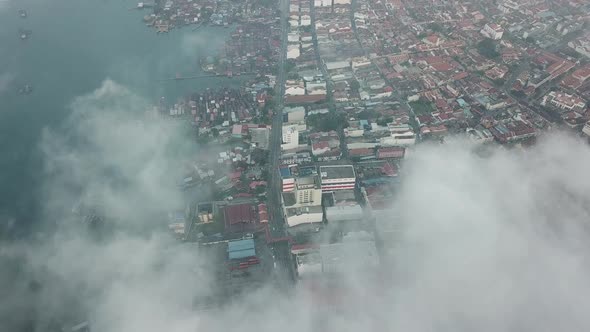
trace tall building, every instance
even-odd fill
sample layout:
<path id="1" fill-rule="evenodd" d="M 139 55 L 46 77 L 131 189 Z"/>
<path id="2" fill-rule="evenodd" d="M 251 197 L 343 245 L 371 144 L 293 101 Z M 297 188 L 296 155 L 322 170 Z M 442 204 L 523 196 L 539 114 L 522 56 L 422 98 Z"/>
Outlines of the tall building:
<path id="1" fill-rule="evenodd" d="M 296 148 L 299 146 L 299 132 L 296 125 L 289 125 L 287 126 L 283 126 L 282 131 L 282 142 L 281 149 L 284 150 L 288 150 Z"/>
<path id="2" fill-rule="evenodd" d="M 498 40 L 502 38 L 504 31 L 500 26 L 494 23 L 487 23 L 481 31 L 482 34 L 489 38 L 494 40 Z"/>
<path id="3" fill-rule="evenodd" d="M 324 213 L 321 203 L 321 189 L 303 189 L 290 192 L 284 192 L 282 195 L 285 219 L 289 227 L 293 227 L 305 224 L 318 224 L 322 222 L 324 217 Z"/>
<path id="4" fill-rule="evenodd" d="M 330 166 L 320 166 L 321 184 L 321 190 L 324 192 L 329 192 L 339 190 L 354 189 L 356 185 L 356 177 L 353 165 L 332 165 Z"/>
<path id="5" fill-rule="evenodd" d="M 315 176 L 306 176 L 293 179 L 293 185 L 289 187 L 287 191 L 283 192 L 282 196 L 282 200 L 285 218 L 289 227 L 298 226 L 304 224 L 313 224 L 322 223 L 324 216 L 324 212 L 322 206 L 322 191 L 319 187 Z"/>

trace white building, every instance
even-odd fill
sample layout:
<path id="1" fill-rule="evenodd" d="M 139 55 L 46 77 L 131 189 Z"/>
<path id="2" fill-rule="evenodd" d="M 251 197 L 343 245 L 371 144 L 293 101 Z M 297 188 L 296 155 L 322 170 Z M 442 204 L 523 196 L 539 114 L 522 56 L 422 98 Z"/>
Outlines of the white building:
<path id="1" fill-rule="evenodd" d="M 298 32 L 290 32 L 288 35 L 288 42 L 291 43 L 299 43 L 300 41 L 300 36 Z"/>
<path id="2" fill-rule="evenodd" d="M 288 150 L 296 148 L 299 146 L 299 131 L 297 130 L 297 126 L 293 125 L 289 125 L 287 126 L 283 126 L 282 131 L 282 142 L 281 149 L 284 150 Z"/>
<path id="3" fill-rule="evenodd" d="M 306 82 L 306 89 L 309 95 L 310 94 L 325 94 L 326 92 L 326 82 L 323 80 L 315 80 L 317 81 L 312 81 Z"/>
<path id="4" fill-rule="evenodd" d="M 494 23 L 489 23 L 484 26 L 484 27 L 480 32 L 485 36 L 489 38 L 494 40 L 498 40 L 502 38 L 504 31 L 500 26 Z"/>
<path id="5" fill-rule="evenodd" d="M 468 128 L 466 131 L 472 141 L 478 143 L 489 143 L 494 141 L 494 137 L 490 131 L 488 129 L 484 128 L 480 129 L 474 128 Z"/>
<path id="6" fill-rule="evenodd" d="M 287 96 L 304 95 L 305 93 L 305 88 L 300 86 L 290 86 L 285 89 L 285 95 Z"/>
<path id="7" fill-rule="evenodd" d="M 329 166 L 320 166 L 321 183 L 321 187 L 323 192 L 331 192 L 337 190 L 347 190 L 354 189 L 356 184 L 356 177 L 353 165 L 331 165 Z"/>
<path id="8" fill-rule="evenodd" d="M 390 136 L 381 138 L 379 143 L 384 146 L 407 146 L 415 144 L 416 140 L 416 136 L 413 130 L 407 124 L 401 125 L 396 125 L 391 123 L 387 125 L 390 132 Z"/>
<path id="9" fill-rule="evenodd" d="M 590 121 L 588 121 L 583 128 L 582 132 L 587 136 L 590 137 Z"/>
<path id="10" fill-rule="evenodd" d="M 543 97 L 541 104 L 543 105 L 549 104 L 553 106 L 564 110 L 571 111 L 577 111 L 582 112 L 586 109 L 586 104 L 584 100 L 578 96 L 565 93 L 553 91 Z"/>
<path id="11" fill-rule="evenodd" d="M 364 128 L 345 128 L 344 131 L 345 137 L 362 137 L 364 134 Z"/>
<path id="12" fill-rule="evenodd" d="M 286 220 L 289 227 L 293 227 L 305 224 L 317 224 L 323 222 L 324 212 L 321 204 L 322 198 L 322 191 L 314 187 L 305 189 L 296 184 L 296 189 L 292 191 L 282 193 L 283 212 Z"/>
<path id="13" fill-rule="evenodd" d="M 360 205 L 355 204 L 353 205 L 339 205 L 328 207 L 326 209 L 326 219 L 328 223 L 335 223 L 351 221 L 359 221 L 363 220 L 364 216 L 363 211 Z"/>
<path id="14" fill-rule="evenodd" d="M 584 40 L 578 40 L 576 41 L 572 41 L 568 43 L 568 46 L 573 49 L 577 52 L 585 56 L 586 57 L 590 58 L 590 41 Z"/>
<path id="15" fill-rule="evenodd" d="M 287 59 L 297 59 L 300 55 L 300 45 L 298 44 L 294 45 L 288 45 L 287 54 Z"/>
<path id="16" fill-rule="evenodd" d="M 356 57 L 351 59 L 351 65 L 353 69 L 354 70 L 371 65 L 371 61 L 366 57 L 364 56 L 360 56 L 362 57 Z"/>
<path id="17" fill-rule="evenodd" d="M 314 6 L 317 7 L 328 7 L 332 6 L 332 0 L 314 0 Z"/>
<path id="18" fill-rule="evenodd" d="M 325 63 L 327 71 L 328 70 L 337 70 L 341 69 L 350 68 L 350 62 L 348 61 L 334 61 L 330 62 L 327 62 Z"/>
<path id="19" fill-rule="evenodd" d="M 310 15 L 302 15 L 300 18 L 300 25 L 303 26 L 310 26 L 311 24 L 311 20 Z"/>

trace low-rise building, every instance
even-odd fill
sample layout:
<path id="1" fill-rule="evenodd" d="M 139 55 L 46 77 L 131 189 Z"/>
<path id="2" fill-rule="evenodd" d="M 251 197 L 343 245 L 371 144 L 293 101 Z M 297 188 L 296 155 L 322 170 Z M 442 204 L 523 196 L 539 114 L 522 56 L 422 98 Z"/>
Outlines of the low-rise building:
<path id="1" fill-rule="evenodd" d="M 578 96 L 557 91 L 552 91 L 543 97 L 541 104 L 545 106 L 550 105 L 563 110 L 572 111 L 576 111 L 580 112 L 585 111 L 586 103 L 583 99 Z"/>
<path id="2" fill-rule="evenodd" d="M 586 136 L 590 137 L 590 121 L 588 121 L 584 126 L 582 130 L 582 131 Z"/>
<path id="3" fill-rule="evenodd" d="M 407 146 L 415 144 L 416 140 L 416 135 L 412 129 L 408 124 L 397 124 L 391 123 L 387 125 L 391 135 L 384 137 L 380 138 L 380 144 L 383 146 Z"/>

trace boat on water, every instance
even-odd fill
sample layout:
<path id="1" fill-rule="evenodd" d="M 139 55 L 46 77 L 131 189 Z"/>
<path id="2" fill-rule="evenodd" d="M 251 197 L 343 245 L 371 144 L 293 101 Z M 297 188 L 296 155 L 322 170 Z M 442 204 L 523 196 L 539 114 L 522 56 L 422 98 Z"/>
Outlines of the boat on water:
<path id="1" fill-rule="evenodd" d="M 31 30 L 19 29 L 19 36 L 21 40 L 25 40 L 29 38 L 32 33 L 32 31 Z"/>
<path id="2" fill-rule="evenodd" d="M 31 85 L 27 84 L 26 84 L 25 85 L 20 88 L 19 87 L 18 93 L 22 95 L 27 95 L 32 93 L 33 91 L 33 87 Z"/>
<path id="3" fill-rule="evenodd" d="M 28 15 L 26 10 L 22 9 L 18 11 L 20 17 L 22 18 L 26 18 Z"/>

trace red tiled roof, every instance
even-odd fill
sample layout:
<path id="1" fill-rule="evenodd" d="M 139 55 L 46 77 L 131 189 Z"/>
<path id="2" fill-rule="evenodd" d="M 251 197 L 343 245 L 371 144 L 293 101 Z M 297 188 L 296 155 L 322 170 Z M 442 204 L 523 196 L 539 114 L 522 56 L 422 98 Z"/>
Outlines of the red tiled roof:
<path id="1" fill-rule="evenodd" d="M 309 103 L 313 103 L 325 100 L 326 96 L 325 94 L 315 94 L 313 95 L 302 95 L 286 96 L 286 101 L 284 101 L 288 104 Z"/>
<path id="2" fill-rule="evenodd" d="M 396 176 L 398 175 L 396 166 L 392 165 L 388 162 L 382 167 L 382 171 L 385 175 L 390 176 Z"/>
<path id="3" fill-rule="evenodd" d="M 405 154 L 405 148 L 401 147 L 392 147 L 388 148 L 379 148 L 377 151 L 377 158 L 381 159 L 384 158 L 403 158 Z"/>
<path id="4" fill-rule="evenodd" d="M 349 151 L 349 155 L 352 157 L 356 157 L 372 155 L 373 154 L 373 150 L 368 148 L 360 148 L 356 149 L 350 149 Z"/>
<path id="5" fill-rule="evenodd" d="M 462 72 L 455 74 L 453 77 L 454 80 L 460 80 L 465 78 L 469 76 L 469 73 L 467 72 Z"/>
<path id="6" fill-rule="evenodd" d="M 452 69 L 453 67 L 451 64 L 442 62 L 444 63 L 439 63 L 431 64 L 432 67 L 437 71 L 448 71 Z"/>
<path id="7" fill-rule="evenodd" d="M 224 214 L 226 222 L 232 225 L 240 223 L 254 223 L 258 221 L 256 215 L 254 206 L 250 204 L 240 204 L 238 205 L 233 205 L 227 206 L 224 210 Z"/>

